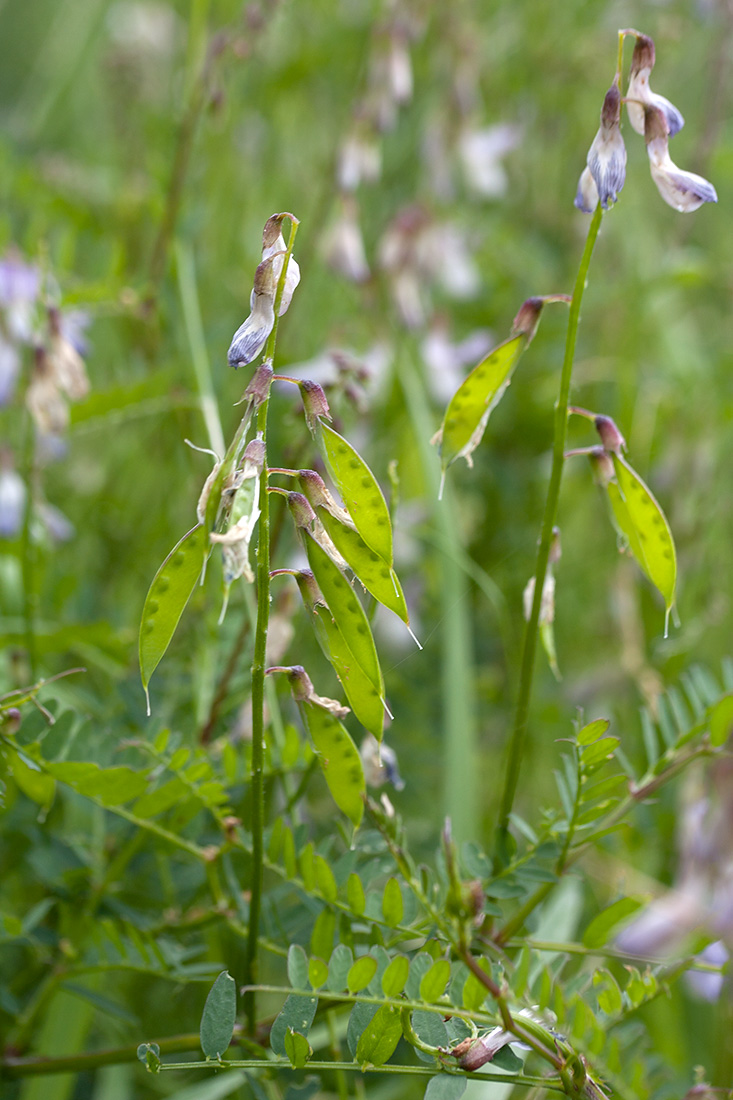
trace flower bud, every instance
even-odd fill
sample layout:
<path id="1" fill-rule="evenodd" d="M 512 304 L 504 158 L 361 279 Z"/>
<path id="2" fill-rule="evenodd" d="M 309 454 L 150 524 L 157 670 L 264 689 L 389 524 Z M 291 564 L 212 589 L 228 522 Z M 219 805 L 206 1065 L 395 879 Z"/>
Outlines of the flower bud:
<path id="1" fill-rule="evenodd" d="M 512 336 L 523 334 L 527 336 L 527 345 L 531 342 L 536 332 L 541 313 L 546 300 L 542 297 L 531 297 L 524 302 L 514 319 L 512 326 Z"/>
<path id="2" fill-rule="evenodd" d="M 610 417 L 603 415 L 597 415 L 593 421 L 600 437 L 604 450 L 609 453 L 620 455 L 622 451 L 626 450 L 626 442 L 615 423 Z"/>
<path id="3" fill-rule="evenodd" d="M 287 497 L 288 505 L 297 528 L 307 528 L 311 526 L 316 518 L 316 514 L 304 494 L 297 492 L 288 492 Z"/>
<path id="4" fill-rule="evenodd" d="M 588 454 L 593 472 L 594 479 L 598 485 L 604 488 L 615 479 L 615 470 L 611 456 L 606 451 L 602 446 L 590 448 Z"/>
<path id="5" fill-rule="evenodd" d="M 22 720 L 21 711 L 15 707 L 10 707 L 0 712 L 0 726 L 6 734 L 14 735 L 19 730 Z"/>
<path id="6" fill-rule="evenodd" d="M 314 612 L 316 607 L 319 605 L 325 606 L 325 602 L 315 579 L 315 577 L 310 569 L 304 569 L 299 571 L 294 575 L 304 604 L 309 611 Z"/>
<path id="7" fill-rule="evenodd" d="M 270 360 L 266 360 L 257 367 L 257 368 L 244 393 L 244 399 L 251 399 L 254 404 L 255 411 L 268 399 L 273 373 L 273 368 Z"/>
<path id="8" fill-rule="evenodd" d="M 303 403 L 306 421 L 310 430 L 314 430 L 319 416 L 329 420 L 331 419 L 328 403 L 324 390 L 318 383 L 308 380 L 303 380 L 299 385 L 301 399 Z"/>
<path id="9" fill-rule="evenodd" d="M 266 451 L 264 440 L 260 438 L 255 438 L 250 441 L 245 449 L 243 456 L 246 470 L 246 464 L 250 464 L 250 470 L 246 472 L 246 476 L 259 476 L 264 466 Z"/>

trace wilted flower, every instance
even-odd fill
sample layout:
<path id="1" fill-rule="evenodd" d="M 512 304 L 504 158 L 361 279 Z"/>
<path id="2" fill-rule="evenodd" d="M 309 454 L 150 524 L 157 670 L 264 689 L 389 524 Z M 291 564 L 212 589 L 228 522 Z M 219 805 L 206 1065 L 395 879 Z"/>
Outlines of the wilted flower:
<path id="1" fill-rule="evenodd" d="M 335 271 L 351 281 L 358 283 L 366 281 L 370 275 L 363 239 L 358 219 L 358 208 L 354 199 L 349 196 L 343 198 L 341 209 L 337 218 L 326 233 L 323 242 L 323 253 L 326 263 Z"/>
<path id="2" fill-rule="evenodd" d="M 264 462 L 264 444 L 259 438 L 250 442 L 244 452 L 242 469 L 237 471 L 235 487 L 231 495 L 227 530 L 223 532 L 211 532 L 210 537 L 211 541 L 222 545 L 225 589 L 235 580 L 242 576 L 251 584 L 255 579 L 250 567 L 248 555 L 250 541 L 260 515 L 259 500 L 259 478 Z"/>
<path id="3" fill-rule="evenodd" d="M 603 209 L 617 201 L 618 193 L 624 186 L 627 155 L 620 128 L 620 114 L 621 98 L 617 85 L 613 84 L 605 96 L 601 114 L 601 124 L 588 153 L 587 166 L 580 178 L 575 200 L 576 207 L 586 213 L 593 213 L 599 200 Z"/>
<path id="4" fill-rule="evenodd" d="M 526 1045 L 518 1041 L 516 1035 L 500 1027 L 496 1027 L 488 1033 L 475 1039 L 471 1038 L 466 1039 L 452 1049 L 451 1053 L 457 1060 L 460 1067 L 469 1071 L 475 1071 L 492 1060 L 498 1052 L 506 1046 L 512 1044 L 526 1050 Z M 541 1024 L 545 1023 L 532 1009 L 523 1008 L 513 1015 L 518 1019 L 525 1018 Z"/>
<path id="5" fill-rule="evenodd" d="M 272 258 L 272 270 L 276 289 L 282 270 L 285 254 L 287 250 L 282 231 L 282 222 L 288 215 L 278 214 L 270 217 L 265 225 L 263 233 L 263 246 L 261 260 L 266 260 Z M 294 292 L 300 281 L 300 272 L 299 265 L 291 254 L 289 261 L 278 316 L 283 316 L 287 311 L 291 302 Z"/>
<path id="6" fill-rule="evenodd" d="M 35 363 L 31 380 L 26 393 L 26 404 L 37 427 L 43 434 L 54 436 L 62 435 L 67 429 L 69 422 L 69 412 L 68 405 L 59 391 L 58 381 L 52 364 L 44 349 L 39 347 L 36 351 Z"/>
<path id="7" fill-rule="evenodd" d="M 672 161 L 669 155 L 667 121 L 662 111 L 657 106 L 647 106 L 645 110 L 645 137 L 650 164 L 651 175 L 663 199 L 671 206 L 680 212 L 693 212 L 706 202 L 717 202 L 717 195 L 715 189 L 711 183 L 698 175 L 679 169 Z"/>
<path id="8" fill-rule="evenodd" d="M 59 311 L 52 307 L 49 311 L 49 323 L 51 334 L 47 355 L 50 366 L 58 386 L 71 400 L 80 400 L 87 396 L 89 389 L 89 383 L 82 357 L 64 332 Z"/>
<path id="9" fill-rule="evenodd" d="M 645 35 L 636 33 L 636 42 L 632 59 L 626 99 L 627 112 L 631 126 L 639 134 L 645 134 L 645 107 L 653 107 L 661 111 L 664 117 L 668 134 L 671 138 L 684 126 L 684 120 L 680 112 L 664 97 L 652 92 L 649 83 L 649 77 L 655 62 L 655 49 L 653 40 Z"/>

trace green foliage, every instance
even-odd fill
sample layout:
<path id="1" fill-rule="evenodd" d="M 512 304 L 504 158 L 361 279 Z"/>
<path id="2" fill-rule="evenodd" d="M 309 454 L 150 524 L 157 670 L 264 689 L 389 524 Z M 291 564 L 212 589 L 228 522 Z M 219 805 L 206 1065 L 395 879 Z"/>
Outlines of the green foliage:
<path id="1" fill-rule="evenodd" d="M 720 965 L 696 958 L 720 932 L 721 869 L 729 858 L 727 754 L 733 721 L 728 492 L 730 369 L 725 355 L 729 245 L 712 208 L 685 223 L 634 182 L 634 153 L 619 210 L 595 214 L 581 261 L 572 192 L 616 58 L 607 13 L 551 4 L 477 5 L 347 5 L 71 4 L 0 5 L 3 203 L 0 224 L 0 795 L 1 1092 L 10 1099 L 212 1100 L 247 1090 L 259 1100 L 307 1100 L 317 1094 L 459 1100 L 471 1076 L 504 1092 L 652 1100 L 689 1094 L 698 1064 L 720 1090 L 732 1080 L 723 1009 L 698 1002 L 680 979 L 689 969 L 720 978 Z M 709 79 L 724 67 L 728 17 L 712 3 L 694 15 L 671 0 L 658 27 L 654 85 L 681 99 L 692 148 L 728 201 L 727 92 Z M 576 428 L 566 416 L 569 395 L 618 416 L 646 482 L 616 450 L 593 448 L 625 558 L 616 558 L 584 483 L 563 460 Z M 693 859 L 701 912 L 661 949 L 631 957 L 622 945 L 655 906 L 673 906 Z M 234 373 L 223 362 L 232 331 L 249 327 L 251 358 Z M 639 569 L 683 622 L 664 643 L 652 593 Z M 301 515 L 291 525 L 277 478 L 299 479 Z M 545 299 L 571 302 L 550 319 L 523 364 Z M 520 596 L 534 575 L 539 616 L 523 627 Z M 538 635 L 566 680 L 555 683 L 533 656 Z M 146 721 L 135 658 L 147 692 L 156 671 L 154 716 Z M 308 464 L 329 479 L 322 498 L 308 496 Z M 440 505 L 439 478 L 462 456 L 473 471 L 453 470 Z M 563 559 L 549 558 L 554 522 L 562 524 Z M 92 316 L 86 349 L 79 340 L 77 308 Z M 418 655 L 402 628 L 412 621 L 426 646 Z M 197 512 L 200 522 L 157 564 Z M 502 344 L 518 301 L 534 290 Z M 441 421 L 439 461 L 428 441 Z"/>

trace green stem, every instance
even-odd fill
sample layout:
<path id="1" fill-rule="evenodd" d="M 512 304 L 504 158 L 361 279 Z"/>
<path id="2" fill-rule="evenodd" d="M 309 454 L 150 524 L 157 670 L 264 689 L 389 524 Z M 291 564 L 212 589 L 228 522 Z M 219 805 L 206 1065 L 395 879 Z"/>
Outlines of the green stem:
<path id="1" fill-rule="evenodd" d="M 514 1076 L 503 1073 L 487 1073 L 482 1070 L 480 1074 L 470 1071 L 451 1068 L 449 1072 L 445 1067 L 385 1064 L 380 1066 L 370 1065 L 365 1072 L 357 1062 L 338 1062 L 310 1060 L 305 1068 L 309 1071 L 336 1071 L 407 1076 L 433 1077 L 447 1072 L 454 1076 L 461 1076 L 487 1082 L 494 1082 L 519 1086 L 540 1088 L 561 1093 L 565 1091 L 562 1085 L 555 1079 L 523 1074 Z M 217 1067 L 222 1070 L 243 1069 L 252 1070 L 265 1069 L 270 1072 L 277 1068 L 292 1071 L 290 1063 L 283 1058 L 280 1062 L 269 1060 L 230 1060 Z M 161 1070 L 213 1069 L 212 1062 L 201 1062 L 163 1063 Z"/>
<path id="2" fill-rule="evenodd" d="M 25 1058 L 8 1056 L 0 1060 L 0 1074 L 12 1078 L 64 1073 L 76 1073 L 92 1070 L 103 1066 L 135 1062 L 137 1058 L 137 1044 L 129 1046 L 114 1048 L 81 1054 L 53 1057 L 29 1057 Z M 162 1054 L 184 1052 L 199 1049 L 199 1034 L 190 1034 L 155 1040 Z"/>
<path id="3" fill-rule="evenodd" d="M 23 458 L 23 473 L 26 486 L 26 503 L 22 531 L 22 565 L 25 638 L 29 669 L 29 679 L 34 682 L 37 678 L 37 654 L 35 621 L 37 608 L 36 575 L 37 551 L 33 541 L 32 527 L 36 492 L 36 472 L 34 430 L 30 415 L 25 416 L 26 429 Z"/>
<path id="4" fill-rule="evenodd" d="M 536 563 L 534 595 L 531 612 L 524 631 L 521 658 L 519 692 L 514 725 L 511 737 L 499 818 L 499 845 L 503 848 L 502 839 L 506 832 L 513 804 L 524 751 L 535 662 L 541 601 L 551 545 L 553 528 L 556 522 L 567 432 L 567 414 L 581 304 L 593 250 L 601 224 L 603 211 L 599 204 L 591 221 L 574 288 L 569 314 L 565 353 L 555 411 L 553 454 L 552 467 Z"/>
<path id="5" fill-rule="evenodd" d="M 256 983 L 258 941 L 264 865 L 264 821 L 265 817 L 264 788 L 265 731 L 264 716 L 266 649 L 270 603 L 270 520 L 267 455 L 267 420 L 269 401 L 269 392 L 257 410 L 257 429 L 265 446 L 265 459 L 260 477 L 260 492 L 259 497 L 261 512 L 258 525 L 257 568 L 257 617 L 251 678 L 252 727 L 251 790 L 252 877 L 249 922 L 249 935 L 245 959 L 245 983 L 250 986 Z M 289 215 L 291 224 L 288 246 L 283 262 L 274 303 L 275 322 L 264 351 L 265 360 L 272 362 L 276 344 L 279 314 L 288 267 L 298 226 L 298 220 Z M 249 989 L 245 995 L 245 1010 L 250 1034 L 254 1036 L 256 1029 L 256 1002 L 254 989 Z"/>

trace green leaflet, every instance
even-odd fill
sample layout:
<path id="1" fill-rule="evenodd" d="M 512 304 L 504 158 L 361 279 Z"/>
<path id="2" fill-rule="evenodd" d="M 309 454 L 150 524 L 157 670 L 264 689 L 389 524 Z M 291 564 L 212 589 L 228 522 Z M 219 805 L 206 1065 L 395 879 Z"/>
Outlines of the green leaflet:
<path id="1" fill-rule="evenodd" d="M 284 1041 L 285 1052 L 293 1068 L 298 1069 L 303 1068 L 313 1053 L 312 1049 L 306 1038 L 300 1033 L 289 1027 L 285 1034 Z"/>
<path id="2" fill-rule="evenodd" d="M 288 979 L 292 987 L 296 989 L 303 989 L 307 988 L 308 982 L 308 959 L 303 947 L 297 944 L 291 944 L 288 951 L 287 962 L 287 969 Z"/>
<path id="3" fill-rule="evenodd" d="M 429 1079 L 424 1096 L 424 1100 L 460 1100 L 466 1088 L 467 1082 L 466 1077 L 453 1076 L 446 1073 L 441 1073 Z"/>
<path id="4" fill-rule="evenodd" d="M 444 993 L 451 971 L 450 962 L 446 959 L 438 959 L 423 977 L 420 984 L 420 998 L 429 1003 L 436 1003 Z"/>
<path id="5" fill-rule="evenodd" d="M 204 561 L 209 552 L 209 546 L 205 531 L 201 525 L 197 525 L 182 538 L 165 559 L 155 576 L 146 597 L 141 620 L 139 639 L 139 659 L 142 681 L 148 703 L 148 713 L 150 713 L 148 687 L 152 674 L 168 648 L 181 616 L 199 578 Z"/>
<path id="6" fill-rule="evenodd" d="M 368 986 L 377 971 L 378 965 L 377 960 L 370 955 L 363 955 L 355 961 L 350 968 L 346 977 L 347 983 L 347 987 L 350 993 L 357 993 Z"/>
<path id="7" fill-rule="evenodd" d="M 623 458 L 614 454 L 612 458 L 616 475 L 616 482 L 611 481 L 607 487 L 614 518 L 632 553 L 643 571 L 663 596 L 668 616 L 675 599 L 676 577 L 676 556 L 673 538 L 662 509 L 645 483 Z"/>
<path id="8" fill-rule="evenodd" d="M 14 750 L 8 747 L 6 749 L 14 780 L 20 790 L 30 799 L 46 809 L 50 808 L 55 796 L 56 784 L 55 779 L 39 766 L 27 752 Z"/>
<path id="9" fill-rule="evenodd" d="M 200 1037 L 201 1047 L 207 1059 L 211 1058 L 220 1060 L 230 1043 L 233 1033 L 236 1015 L 236 986 L 234 980 L 227 971 L 223 971 L 217 978 L 207 997 L 200 1024 Z"/>
<path id="10" fill-rule="evenodd" d="M 361 457 L 347 441 L 326 424 L 319 422 L 318 438 L 328 470 L 353 520 L 357 530 L 367 544 L 391 569 L 393 561 L 392 528 L 388 509 L 383 495 L 374 475 Z"/>
<path id="11" fill-rule="evenodd" d="M 399 1010 L 390 1005 L 382 1005 L 366 1026 L 359 1039 L 356 1050 L 355 1059 L 363 1067 L 367 1065 L 381 1066 L 392 1056 L 402 1034 Z"/>
<path id="12" fill-rule="evenodd" d="M 637 898 L 625 897 L 618 900 L 595 916 L 588 925 L 583 936 L 583 944 L 590 949 L 604 946 L 612 938 L 611 934 L 620 923 L 637 911 L 642 903 Z"/>
<path id="13" fill-rule="evenodd" d="M 148 784 L 147 772 L 134 770 L 125 766 L 102 768 L 91 762 L 76 762 L 62 761 L 46 763 L 45 770 L 52 776 L 83 795 L 97 800 L 104 805 L 113 806 L 122 804 L 141 795 L 147 790 Z"/>
<path id="14" fill-rule="evenodd" d="M 460 457 L 464 457 L 468 465 L 472 465 L 472 453 L 481 441 L 490 413 L 500 400 L 511 380 L 511 376 L 518 360 L 528 341 L 527 334 L 520 333 L 501 344 L 488 354 L 469 374 L 459 387 L 449 403 L 438 437 L 443 472 Z"/>
<path id="15" fill-rule="evenodd" d="M 338 628 L 353 656 L 364 674 L 382 699 L 384 692 L 383 679 L 370 626 L 363 608 L 349 583 L 331 558 L 306 529 L 301 530 L 310 567 Z"/>
<path id="16" fill-rule="evenodd" d="M 404 911 L 402 894 L 398 880 L 392 877 L 386 883 L 383 895 L 382 904 L 382 911 L 384 919 L 390 927 L 394 928 L 398 927 L 402 920 Z"/>
<path id="17" fill-rule="evenodd" d="M 409 974 L 409 961 L 404 955 L 398 955 L 391 960 L 384 972 L 381 979 L 381 983 L 382 991 L 386 997 L 393 998 L 399 995 L 403 990 Z"/>
<path id="18" fill-rule="evenodd" d="M 360 917 L 364 913 L 366 905 L 366 900 L 364 890 L 361 881 L 356 873 L 352 871 L 347 881 L 347 902 L 353 913 Z"/>
<path id="19" fill-rule="evenodd" d="M 352 739 L 342 723 L 328 709 L 309 700 L 300 700 L 299 704 L 304 720 L 319 756 L 319 761 L 334 802 L 351 821 L 355 828 L 360 824 L 363 814 L 366 789 L 361 759 Z M 318 876 L 319 864 L 315 869 Z"/>
<path id="20" fill-rule="evenodd" d="M 281 1011 L 274 1021 L 270 1033 L 270 1044 L 274 1053 L 283 1057 L 287 1055 L 285 1039 L 289 1029 L 295 1030 L 306 1038 L 311 1026 L 316 1012 L 318 1000 L 316 996 L 308 997 L 292 994 L 287 997 Z"/>
<path id="21" fill-rule="evenodd" d="M 386 561 L 370 548 L 359 533 L 337 519 L 324 508 L 320 508 L 318 515 L 327 533 L 336 548 L 362 584 L 378 602 L 392 611 L 409 626 L 409 616 L 402 588 L 394 569 L 389 567 Z"/>

